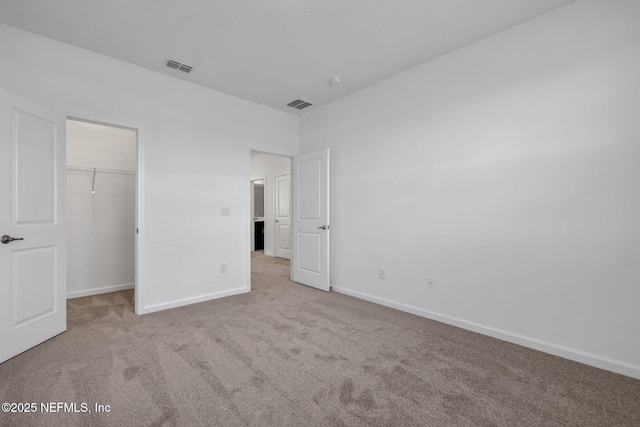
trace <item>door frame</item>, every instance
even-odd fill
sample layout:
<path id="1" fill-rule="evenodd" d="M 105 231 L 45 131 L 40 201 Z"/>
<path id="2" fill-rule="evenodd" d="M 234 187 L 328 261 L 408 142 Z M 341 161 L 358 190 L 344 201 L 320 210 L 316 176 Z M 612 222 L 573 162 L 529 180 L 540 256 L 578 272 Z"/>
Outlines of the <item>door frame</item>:
<path id="1" fill-rule="evenodd" d="M 294 179 L 293 169 L 293 165 L 296 159 L 297 153 L 292 151 L 284 150 L 280 148 L 260 146 L 247 145 L 246 152 L 246 201 L 246 205 L 245 214 L 247 219 L 246 224 L 246 229 L 245 250 L 247 278 L 246 291 L 251 292 L 251 232 L 250 227 L 253 227 L 253 222 L 248 220 L 252 219 L 251 205 L 251 181 L 253 177 L 251 175 L 251 152 L 287 157 L 291 159 L 291 178 Z M 293 266 L 293 255 L 292 253 L 291 265 Z M 290 270 L 290 279 L 292 276 L 292 270 Z M 267 184 L 265 178 L 265 189 Z M 292 215 L 293 213 L 293 205 L 292 207 Z"/>
<path id="2" fill-rule="evenodd" d="M 100 117 L 100 118 L 93 117 L 87 114 L 79 113 L 73 114 L 66 111 L 66 120 L 70 120 L 93 124 L 129 130 L 136 132 L 136 164 L 135 207 L 135 226 L 136 230 L 134 256 L 135 256 L 134 299 L 134 310 L 136 315 L 144 314 L 145 301 L 144 288 L 145 280 L 142 267 L 144 258 L 143 243 L 141 236 L 144 236 L 143 232 L 144 218 L 144 127 L 139 124 L 130 123 L 129 121 L 111 117 L 107 118 Z M 65 153 L 67 142 L 65 137 Z M 65 224 L 65 231 L 68 225 Z"/>

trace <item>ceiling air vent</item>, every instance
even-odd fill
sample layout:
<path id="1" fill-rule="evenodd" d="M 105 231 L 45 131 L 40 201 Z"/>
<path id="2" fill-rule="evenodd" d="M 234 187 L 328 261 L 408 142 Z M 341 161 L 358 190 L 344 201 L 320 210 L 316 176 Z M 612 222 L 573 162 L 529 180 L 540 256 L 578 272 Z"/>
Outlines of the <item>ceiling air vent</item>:
<path id="1" fill-rule="evenodd" d="M 193 69 L 193 67 L 179 62 L 171 59 L 167 59 L 169 60 L 166 60 L 165 65 L 170 68 L 178 70 L 186 73 L 190 73 Z"/>
<path id="2" fill-rule="evenodd" d="M 287 106 L 301 110 L 308 107 L 314 104 L 312 104 L 306 101 L 298 99 L 295 100 L 287 104 Z"/>

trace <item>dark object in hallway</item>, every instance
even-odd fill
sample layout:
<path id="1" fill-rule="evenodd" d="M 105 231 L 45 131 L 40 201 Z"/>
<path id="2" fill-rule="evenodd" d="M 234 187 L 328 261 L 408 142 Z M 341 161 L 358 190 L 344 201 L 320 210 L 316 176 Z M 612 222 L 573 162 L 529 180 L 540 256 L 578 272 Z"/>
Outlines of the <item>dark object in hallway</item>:
<path id="1" fill-rule="evenodd" d="M 256 221 L 254 222 L 255 245 L 255 249 L 256 251 L 265 249 L 264 248 L 264 221 Z"/>

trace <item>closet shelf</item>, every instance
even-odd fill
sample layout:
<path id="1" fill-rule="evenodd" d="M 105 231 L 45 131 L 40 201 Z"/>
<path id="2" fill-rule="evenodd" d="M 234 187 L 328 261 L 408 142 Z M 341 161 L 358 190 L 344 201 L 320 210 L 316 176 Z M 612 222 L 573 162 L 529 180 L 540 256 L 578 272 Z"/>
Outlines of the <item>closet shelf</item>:
<path id="1" fill-rule="evenodd" d="M 112 169 L 96 168 L 76 166 L 72 166 L 68 165 L 66 168 L 67 170 L 78 171 L 97 173 L 121 174 L 126 175 L 135 175 L 136 173 L 135 171 L 119 170 Z"/>

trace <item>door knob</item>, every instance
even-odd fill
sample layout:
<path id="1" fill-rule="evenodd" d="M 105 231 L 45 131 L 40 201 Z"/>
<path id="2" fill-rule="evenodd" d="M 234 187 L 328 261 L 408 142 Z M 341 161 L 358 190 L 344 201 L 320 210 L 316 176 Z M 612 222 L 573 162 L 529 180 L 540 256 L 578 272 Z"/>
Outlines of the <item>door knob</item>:
<path id="1" fill-rule="evenodd" d="M 11 241 L 20 240 L 24 240 L 24 238 L 14 238 L 8 235 L 3 235 L 0 239 L 1 243 L 3 244 L 7 244 L 11 242 Z"/>
<path id="2" fill-rule="evenodd" d="M 329 227 L 326 225 L 324 225 L 317 228 L 320 229 L 327 230 Z"/>

